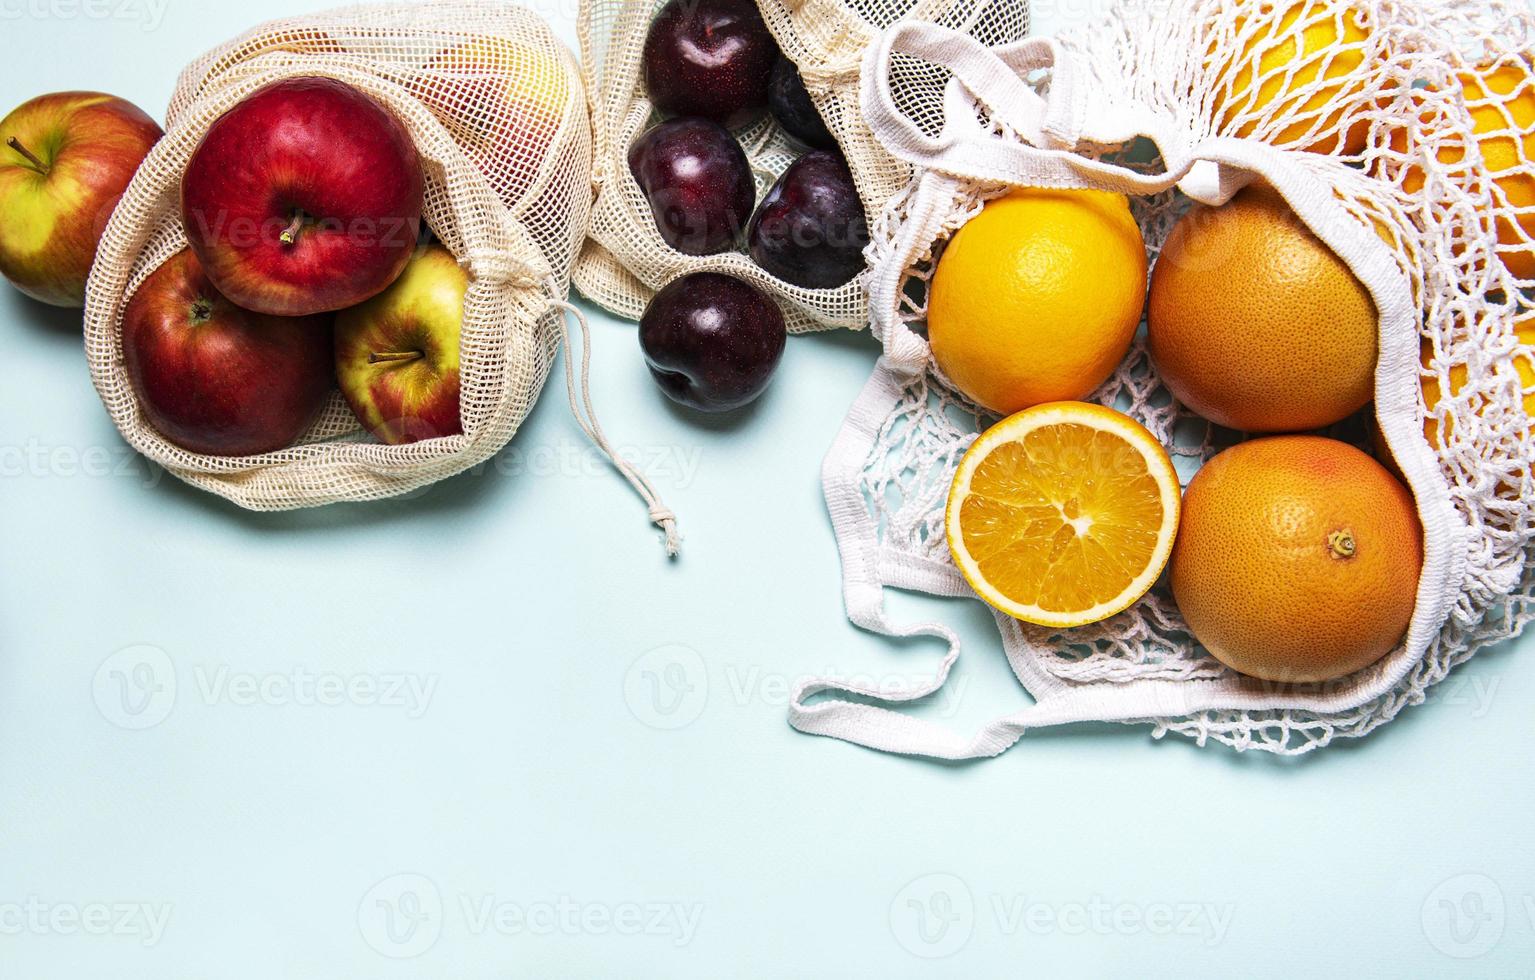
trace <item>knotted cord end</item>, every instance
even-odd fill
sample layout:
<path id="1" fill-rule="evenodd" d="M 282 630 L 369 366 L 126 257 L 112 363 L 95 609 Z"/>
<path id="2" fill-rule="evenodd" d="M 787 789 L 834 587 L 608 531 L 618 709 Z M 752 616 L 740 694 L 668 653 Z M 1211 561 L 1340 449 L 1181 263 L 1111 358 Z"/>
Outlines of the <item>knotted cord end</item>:
<path id="1" fill-rule="evenodd" d="M 639 470 L 614 450 L 598 422 L 590 393 L 591 340 L 589 324 L 581 310 L 555 293 L 551 294 L 551 307 L 563 311 L 569 319 L 561 318 L 564 324 L 563 337 L 566 351 L 565 372 L 571 412 L 576 421 L 595 446 L 606 455 L 610 462 L 629 483 L 647 505 L 650 520 L 664 532 L 664 541 L 668 556 L 675 559 L 680 553 L 681 539 L 675 514 L 662 501 L 652 484 Z M 580 366 L 577 372 L 569 325 L 573 320 L 582 335 Z"/>
<path id="2" fill-rule="evenodd" d="M 651 507 L 649 514 L 651 521 L 664 532 L 664 544 L 669 558 L 679 557 L 682 538 L 675 514 L 669 509 L 663 506 Z"/>

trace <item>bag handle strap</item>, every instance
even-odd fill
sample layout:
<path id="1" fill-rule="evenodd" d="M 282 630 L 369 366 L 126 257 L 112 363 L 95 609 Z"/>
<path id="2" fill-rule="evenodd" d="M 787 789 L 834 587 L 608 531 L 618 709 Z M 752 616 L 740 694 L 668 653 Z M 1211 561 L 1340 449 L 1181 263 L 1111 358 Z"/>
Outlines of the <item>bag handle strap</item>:
<path id="1" fill-rule="evenodd" d="M 1101 716 L 1080 699 L 1068 696 L 1047 699 L 989 723 L 967 736 L 930 721 L 879 705 L 905 705 L 930 696 L 944 686 L 960 652 L 960 639 L 950 628 L 934 621 L 899 627 L 890 621 L 883 606 L 883 589 L 875 583 L 857 583 L 847 589 L 846 604 L 849 620 L 863 628 L 895 638 L 932 637 L 944 641 L 948 649 L 931 678 L 897 691 L 831 678 L 816 678 L 797 683 L 788 710 L 789 725 L 801 732 L 834 738 L 886 752 L 950 760 L 967 760 L 993 757 L 1007 750 L 1031 729 L 1043 729 Z M 813 700 L 825 693 L 848 695 L 862 700 L 841 698 Z"/>
<path id="2" fill-rule="evenodd" d="M 1027 729 L 1076 720 L 1063 705 L 1042 703 L 988 725 L 968 738 L 935 723 L 880 706 L 907 704 L 932 695 L 943 686 L 960 654 L 960 639 L 952 629 L 936 621 L 903 626 L 892 623 L 884 606 L 884 589 L 875 523 L 863 496 L 861 466 L 909 376 L 883 357 L 849 412 L 827 456 L 823 470 L 825 497 L 843 564 L 844 604 L 849 621 L 862 629 L 897 638 L 930 637 L 943 641 L 947 649 L 934 675 L 923 682 L 895 691 L 832 677 L 809 679 L 796 684 L 788 709 L 789 724 L 799 731 L 836 738 L 884 751 L 949 759 L 969 759 L 993 756 L 1009 748 Z M 830 692 L 862 699 L 817 698 Z M 941 587 L 932 591 L 961 594 Z"/>
<path id="3" fill-rule="evenodd" d="M 987 137 L 962 93 L 967 92 L 990 108 L 995 118 L 1032 142 L 1044 143 L 1047 133 L 1046 119 L 1059 142 L 1074 141 L 1067 121 L 1051 113 L 1051 106 L 1020 77 L 1024 73 L 1056 64 L 1060 55 L 1053 39 L 1033 38 L 991 50 L 967 34 L 932 23 L 901 21 L 889 28 L 865 54 L 861 81 L 863 113 L 876 138 L 895 156 L 919 167 L 964 173 L 950 168 L 965 162 L 967 146 Z M 930 136 L 896 106 L 890 81 L 897 53 L 949 69 L 954 76 L 945 91 L 943 128 L 937 137 Z"/>
<path id="4" fill-rule="evenodd" d="M 1195 148 L 1153 114 L 1117 109 L 1092 98 L 1093 83 L 1070 49 L 1052 38 L 1034 37 L 990 48 L 965 33 L 936 24 L 902 21 L 888 29 L 866 53 L 861 81 L 862 110 L 874 135 L 893 155 L 917 167 L 975 181 L 1020 186 L 1105 190 L 1130 195 L 1154 195 L 1179 184 L 1194 199 L 1213 204 L 1230 197 L 1249 177 L 1201 156 L 1234 140 L 1214 138 Z M 891 80 L 898 54 L 944 68 L 952 74 L 942 97 L 942 125 L 938 136 L 931 136 L 896 105 Z M 1168 170 L 1161 174 L 1147 174 L 1081 155 L 1076 150 L 1086 135 L 1099 144 L 1123 142 L 1149 134 L 1163 151 Z M 1019 140 L 1003 139 L 980 124 L 975 107 L 984 106 L 991 119 L 1010 129 Z M 1052 74 L 1048 97 L 1042 96 L 1024 80 L 1030 73 L 1046 70 Z"/>

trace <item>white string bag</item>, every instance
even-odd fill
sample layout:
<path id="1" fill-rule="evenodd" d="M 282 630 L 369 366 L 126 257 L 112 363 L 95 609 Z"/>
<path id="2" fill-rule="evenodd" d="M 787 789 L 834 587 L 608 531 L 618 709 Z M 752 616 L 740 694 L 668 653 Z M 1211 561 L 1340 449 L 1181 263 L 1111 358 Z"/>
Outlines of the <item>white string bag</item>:
<path id="1" fill-rule="evenodd" d="M 181 75 L 168 109 L 166 134 L 139 169 L 106 229 L 89 282 L 84 335 L 94 382 L 115 423 L 132 446 L 182 479 L 252 510 L 278 510 L 404 494 L 477 465 L 504 447 L 527 416 L 542 388 L 563 334 L 564 312 L 580 315 L 565 302 L 570 268 L 585 232 L 591 201 L 591 134 L 582 79 L 574 57 L 537 15 L 520 6 L 471 0 L 347 7 L 259 26 L 195 60 Z M 363 432 L 338 391 L 295 446 L 247 458 L 191 454 L 165 440 L 145 419 L 123 365 L 120 322 L 128 301 L 145 277 L 186 246 L 179 210 L 179 183 L 188 161 L 212 122 L 247 95 L 284 78 L 315 75 L 332 77 L 371 95 L 403 123 L 419 151 L 425 178 L 423 221 L 470 273 L 460 337 L 461 434 L 404 445 L 381 445 Z M 675 521 L 632 467 L 615 460 L 620 471 L 642 494 L 675 550 Z M 578 420 L 606 452 L 602 432 L 577 409 Z M 569 377 L 573 410 L 590 397 Z"/>
<path id="2" fill-rule="evenodd" d="M 596 142 L 593 175 L 598 187 L 589 236 L 577 261 L 572 280 L 581 293 L 618 316 L 637 320 L 655 291 L 679 276 L 702 271 L 724 272 L 757 284 L 780 304 L 791 333 L 837 328 L 862 329 L 868 322 L 866 293 L 861 276 L 838 288 L 808 289 L 780 280 L 757 266 L 743 251 L 696 257 L 676 251 L 658 234 L 648 202 L 628 169 L 627 149 L 653 121 L 653 108 L 643 88 L 642 54 L 650 22 L 666 0 L 581 0 L 578 25 Z M 912 167 L 890 155 L 875 139 L 861 113 L 859 78 L 863 54 L 883 29 L 903 18 L 939 22 L 993 45 L 1018 40 L 1028 32 L 1027 0 L 975 4 L 964 0 L 756 0 L 765 21 L 784 55 L 796 64 L 812 100 L 846 158 L 866 214 L 875 217 L 911 179 Z M 735 134 L 746 153 L 760 198 L 800 153 L 769 116 Z"/>
<path id="3" fill-rule="evenodd" d="M 1298 755 L 1389 722 L 1483 646 L 1517 634 L 1535 615 L 1531 546 L 1535 530 L 1534 448 L 1515 359 L 1535 354 L 1518 343 L 1514 322 L 1531 314 L 1531 300 L 1501 259 L 1530 245 L 1495 233 L 1531 220 L 1491 179 L 1454 72 L 1485 59 L 1526 59 L 1535 41 L 1535 16 L 1503 0 L 1310 0 L 1294 29 L 1353 10 L 1371 28 L 1370 41 L 1335 46 L 1327 57 L 1358 57 L 1346 80 L 1313 82 L 1277 106 L 1216 114 L 1250 39 L 1277 38 L 1285 4 L 1197 0 L 1180 5 L 1126 1 L 1097 24 L 1054 40 L 1034 39 L 990 49 L 939 27 L 898 24 L 868 53 L 863 74 L 864 105 L 874 134 L 918 175 L 874 226 L 871 317 L 885 352 L 824 462 L 825 491 L 842 556 L 847 614 L 859 626 L 892 636 L 937 636 L 949 647 L 932 681 L 892 693 L 828 678 L 801 684 L 790 706 L 793 727 L 887 751 L 954 759 L 999 755 L 1030 729 L 1088 720 L 1136 723 L 1240 748 Z M 1375 405 L 1388 447 L 1414 492 L 1425 533 L 1425 558 L 1414 617 L 1402 644 L 1377 665 L 1335 683 L 1284 688 L 1236 675 L 1196 645 L 1164 588 L 1105 623 L 1070 631 L 1034 627 L 997 614 L 1004 651 L 1035 704 L 967 736 L 882 706 L 821 695 L 850 694 L 898 706 L 941 688 L 960 650 L 955 633 L 941 623 L 895 625 L 883 609 L 883 590 L 892 587 L 946 596 L 973 596 L 949 558 L 943 531 L 944 502 L 958 459 L 989 419 L 945 386 L 920 332 L 926 283 L 945 239 L 1008 186 L 1095 188 L 1129 193 L 1153 259 L 1189 200 L 1221 204 L 1258 174 L 1276 187 L 1300 217 L 1367 285 L 1381 316 Z M 1211 426 L 1177 405 L 1156 377 L 1140 337 L 1123 363 L 1092 400 L 1126 409 L 1177 455 L 1199 463 L 1214 454 Z M 1367 125 L 1368 148 L 1351 158 L 1295 149 Z M 1143 134 L 1160 146 L 1162 165 L 1137 165 L 1112 152 Z M 1427 379 L 1447 394 L 1433 410 L 1443 448 L 1433 450 L 1423 431 Z M 1337 86 L 1326 110 L 1297 113 L 1320 88 Z M 1433 353 L 1429 368 L 1420 368 L 1420 331 Z M 1503 135 L 1518 137 L 1518 126 L 1505 110 Z M 1407 124 L 1412 140 L 1390 136 Z"/>

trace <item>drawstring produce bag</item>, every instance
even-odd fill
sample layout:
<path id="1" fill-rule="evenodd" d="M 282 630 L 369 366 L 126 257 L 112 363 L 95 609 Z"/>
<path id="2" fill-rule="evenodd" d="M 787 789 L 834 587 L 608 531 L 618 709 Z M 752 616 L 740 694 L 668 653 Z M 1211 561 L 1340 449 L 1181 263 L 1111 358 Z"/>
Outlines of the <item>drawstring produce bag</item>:
<path id="1" fill-rule="evenodd" d="M 276 510 L 382 498 L 410 492 L 474 466 L 503 448 L 532 409 L 560 344 L 564 312 L 580 315 L 566 303 L 569 271 L 585 231 L 590 204 L 591 135 L 582 81 L 575 59 L 538 16 L 511 4 L 448 0 L 347 8 L 263 25 L 205 54 L 183 71 L 168 109 L 165 136 L 148 156 L 109 222 L 89 281 L 84 337 L 94 382 L 114 421 L 130 444 L 180 478 L 252 510 Z M 152 429 L 130 384 L 122 353 L 121 319 L 127 303 L 147 276 L 186 246 L 179 208 L 179 186 L 188 161 L 213 122 L 248 95 L 276 81 L 303 76 L 331 77 L 371 96 L 401 122 L 418 150 L 425 178 L 423 222 L 469 273 L 460 338 L 461 433 L 403 445 L 383 445 L 365 434 L 338 392 L 294 446 L 254 456 L 222 457 L 187 452 Z M 591 405 L 567 357 L 572 409 L 601 449 L 609 448 L 588 411 Z M 614 464 L 642 492 L 675 547 L 675 523 L 631 466 Z"/>
<path id="2" fill-rule="evenodd" d="M 1527 151 L 1535 120 L 1512 99 L 1459 79 L 1496 65 L 1522 79 L 1512 96 L 1529 98 L 1535 18 L 1526 7 L 1498 0 L 1298 0 L 1276 3 L 1201 0 L 1175 5 L 1126 0 L 1096 24 L 1061 36 L 990 47 L 936 25 L 896 24 L 867 55 L 862 81 L 864 110 L 874 136 L 917 174 L 874 228 L 871 319 L 885 352 L 825 461 L 823 482 L 842 557 L 847 615 L 860 627 L 895 636 L 935 636 L 949 647 L 932 681 L 891 691 L 825 677 L 799 686 L 789 709 L 793 727 L 887 751 L 952 759 L 996 756 L 1031 730 L 1091 719 L 1135 724 L 1246 749 L 1293 755 L 1370 732 L 1426 698 L 1455 666 L 1535 619 L 1531 545 L 1535 530 L 1535 490 L 1527 366 L 1535 265 L 1535 170 Z M 992 419 L 946 386 L 922 332 L 928 283 L 946 240 L 990 199 L 1014 187 L 1091 188 L 1128 194 L 1153 261 L 1176 220 L 1194 201 L 1218 206 L 1261 177 L 1365 286 L 1379 315 L 1374 396 L 1380 430 L 1416 501 L 1425 555 L 1411 623 L 1401 644 L 1376 665 L 1333 683 L 1281 686 L 1237 675 L 1196 644 L 1171 596 L 1159 587 L 1117 617 L 1072 631 L 1032 626 L 998 613 L 997 622 L 1012 669 L 1035 703 L 967 735 L 894 709 L 941 688 L 960 651 L 955 633 L 942 623 L 896 624 L 884 610 L 886 587 L 946 596 L 972 596 L 945 547 L 944 503 L 960 456 Z M 1154 370 L 1143 334 L 1092 400 L 1127 412 L 1191 469 L 1215 454 L 1215 428 L 1178 404 Z M 1315 29 L 1333 39 L 1302 74 L 1295 60 L 1263 58 Z"/>
<path id="3" fill-rule="evenodd" d="M 756 265 L 743 251 L 693 257 L 671 248 L 657 230 L 649 203 L 628 169 L 628 148 L 652 123 L 653 109 L 644 89 L 642 55 L 650 23 L 664 0 L 581 0 L 579 18 L 582 58 L 591 99 L 595 146 L 593 178 L 598 188 L 589 235 L 576 264 L 572 281 L 585 296 L 619 316 L 637 320 L 656 290 L 682 275 L 704 271 L 724 272 L 756 284 L 779 303 L 791 333 L 840 328 L 861 329 L 868 323 L 866 293 L 860 277 L 836 288 L 808 289 L 781 280 Z M 973 5 L 950 0 L 757 0 L 762 16 L 784 55 L 797 66 L 808 93 L 847 161 L 866 214 L 872 220 L 911 178 L 911 166 L 891 156 L 875 139 L 860 111 L 859 71 L 864 52 L 883 29 L 902 18 L 927 20 L 958 29 L 990 45 L 1018 40 L 1028 32 L 1027 1 Z M 768 115 L 735 134 L 753 170 L 758 200 L 800 153 Z"/>

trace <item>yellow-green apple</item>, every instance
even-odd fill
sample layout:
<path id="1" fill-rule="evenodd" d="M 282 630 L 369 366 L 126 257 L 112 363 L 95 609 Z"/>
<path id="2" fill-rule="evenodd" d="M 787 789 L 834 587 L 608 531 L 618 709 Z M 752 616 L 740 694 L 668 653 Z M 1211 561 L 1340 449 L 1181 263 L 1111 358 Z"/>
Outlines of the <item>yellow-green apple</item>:
<path id="1" fill-rule="evenodd" d="M 215 120 L 190 159 L 181 186 L 182 216 L 188 242 L 218 289 L 235 304 L 260 313 L 295 316 L 339 310 L 375 296 L 393 282 L 410 259 L 419 237 L 424 180 L 418 154 L 402 124 L 374 99 L 354 88 L 329 78 L 301 77 L 277 82 L 255 92 Z"/>
<path id="2" fill-rule="evenodd" d="M 469 277 L 446 248 L 436 243 L 420 248 L 397 281 L 380 295 L 338 314 L 335 329 L 336 374 L 342 391 L 358 420 L 377 438 L 385 443 L 400 444 L 461 433 L 459 362 L 461 321 Z"/>
<path id="3" fill-rule="evenodd" d="M 518 203 L 536 178 L 570 104 L 572 73 L 559 50 L 494 36 L 480 36 L 437 53 L 411 82 L 411 92 L 434 113 L 490 180 L 493 188 L 510 207 Z"/>
<path id="4" fill-rule="evenodd" d="M 192 251 L 182 250 L 145 279 L 129 301 L 121 323 L 125 367 L 148 420 L 168 441 L 193 452 L 224 456 L 254 455 L 287 447 L 303 434 L 318 413 L 333 385 L 330 315 L 290 318 L 254 313 L 236 306 L 212 285 Z"/>
<path id="5" fill-rule="evenodd" d="M 0 272 L 25 294 L 46 303 L 67 307 L 82 307 L 88 274 L 108 218 L 140 164 L 163 132 L 157 123 L 135 105 L 117 97 L 95 92 L 61 92 L 32 99 L 13 110 L 0 123 Z"/>

